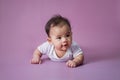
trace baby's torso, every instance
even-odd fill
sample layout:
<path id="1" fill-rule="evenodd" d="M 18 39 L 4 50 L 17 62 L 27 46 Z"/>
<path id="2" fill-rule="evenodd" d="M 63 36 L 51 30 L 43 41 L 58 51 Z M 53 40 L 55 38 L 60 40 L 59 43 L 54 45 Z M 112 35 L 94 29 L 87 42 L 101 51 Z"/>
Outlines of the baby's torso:
<path id="1" fill-rule="evenodd" d="M 54 61 L 65 61 L 69 60 L 73 58 L 71 49 L 69 47 L 66 52 L 60 53 L 56 53 L 55 48 L 54 50 L 54 46 L 51 45 L 51 49 L 49 53 L 47 54 L 50 59 Z"/>
<path id="2" fill-rule="evenodd" d="M 51 60 L 56 61 L 65 61 L 70 60 L 77 56 L 78 55 L 83 53 L 79 46 L 74 42 L 73 41 L 71 45 L 67 50 L 67 51 L 63 53 L 59 53 L 59 54 L 63 54 L 62 55 L 58 55 L 58 53 L 57 54 L 56 52 L 53 45 L 49 44 L 49 42 L 46 42 L 42 44 L 43 45 L 38 46 L 38 50 L 44 55 L 47 55 Z"/>

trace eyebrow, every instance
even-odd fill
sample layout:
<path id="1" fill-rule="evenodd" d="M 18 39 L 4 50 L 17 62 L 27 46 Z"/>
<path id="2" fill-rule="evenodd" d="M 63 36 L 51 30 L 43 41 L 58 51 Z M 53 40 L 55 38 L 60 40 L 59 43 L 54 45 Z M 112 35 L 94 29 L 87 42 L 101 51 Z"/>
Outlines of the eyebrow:
<path id="1" fill-rule="evenodd" d="M 72 32 L 70 31 L 69 31 L 65 34 L 70 34 Z"/>
<path id="2" fill-rule="evenodd" d="M 72 31 L 68 31 L 65 35 L 72 33 L 70 32 Z M 61 35 L 56 35 L 56 37 L 59 37 L 63 35 Z"/>
<path id="3" fill-rule="evenodd" d="M 60 37 L 62 35 L 56 35 L 56 37 Z"/>

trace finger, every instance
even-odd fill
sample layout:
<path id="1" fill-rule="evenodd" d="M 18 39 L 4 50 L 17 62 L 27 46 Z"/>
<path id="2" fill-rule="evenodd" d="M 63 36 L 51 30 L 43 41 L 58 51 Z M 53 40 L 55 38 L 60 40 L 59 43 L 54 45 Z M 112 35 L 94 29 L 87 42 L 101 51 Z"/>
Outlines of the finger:
<path id="1" fill-rule="evenodd" d="M 71 62 L 70 67 L 73 68 L 76 66 L 73 62 Z"/>
<path id="2" fill-rule="evenodd" d="M 70 62 L 69 61 L 68 67 L 72 68 L 70 67 L 72 67 L 72 63 Z"/>
<path id="3" fill-rule="evenodd" d="M 30 60 L 30 63 L 33 64 L 34 63 L 33 60 Z"/>
<path id="4" fill-rule="evenodd" d="M 31 62 L 31 64 L 39 64 L 39 61 L 32 59 Z"/>
<path id="5" fill-rule="evenodd" d="M 69 62 L 68 62 L 66 64 L 69 68 Z"/>
<path id="6" fill-rule="evenodd" d="M 67 61 L 66 64 L 68 66 L 70 61 Z"/>
<path id="7" fill-rule="evenodd" d="M 69 68 L 70 66 L 70 62 L 67 62 L 66 64 Z"/>
<path id="8" fill-rule="evenodd" d="M 41 62 L 43 61 L 39 60 L 39 64 L 43 63 Z"/>

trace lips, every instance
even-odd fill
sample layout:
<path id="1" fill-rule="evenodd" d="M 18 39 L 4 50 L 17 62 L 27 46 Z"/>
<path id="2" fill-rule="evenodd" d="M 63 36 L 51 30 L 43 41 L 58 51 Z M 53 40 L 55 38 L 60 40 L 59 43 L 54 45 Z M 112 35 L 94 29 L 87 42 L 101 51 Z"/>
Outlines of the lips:
<path id="1" fill-rule="evenodd" d="M 67 46 L 67 44 L 66 44 L 62 46 Z"/>
<path id="2" fill-rule="evenodd" d="M 61 46 L 65 46 L 65 47 L 69 45 L 66 43 Z"/>
<path id="3" fill-rule="evenodd" d="M 67 48 L 68 46 L 68 44 L 66 44 L 62 45 L 63 48 Z"/>

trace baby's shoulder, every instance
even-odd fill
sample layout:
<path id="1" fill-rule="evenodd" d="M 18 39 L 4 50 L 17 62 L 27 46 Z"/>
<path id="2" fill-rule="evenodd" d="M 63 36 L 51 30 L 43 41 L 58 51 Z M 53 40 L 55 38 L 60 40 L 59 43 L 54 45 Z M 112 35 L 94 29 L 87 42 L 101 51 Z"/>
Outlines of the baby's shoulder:
<path id="1" fill-rule="evenodd" d="M 37 48 L 40 52 L 44 54 L 49 53 L 49 51 L 50 51 L 52 46 L 51 45 L 50 43 L 46 41 L 47 42 L 45 42 L 38 46 L 38 48 Z"/>
<path id="2" fill-rule="evenodd" d="M 78 46 L 78 45 L 74 40 L 71 45 L 71 47 L 74 46 Z"/>
<path id="3" fill-rule="evenodd" d="M 79 43 L 76 43 L 74 40 L 71 45 L 71 49 L 74 50 L 79 48 L 81 47 L 77 44 Z"/>
<path id="4" fill-rule="evenodd" d="M 52 45 L 47 41 L 43 43 L 39 46 L 46 47 L 51 47 Z"/>

